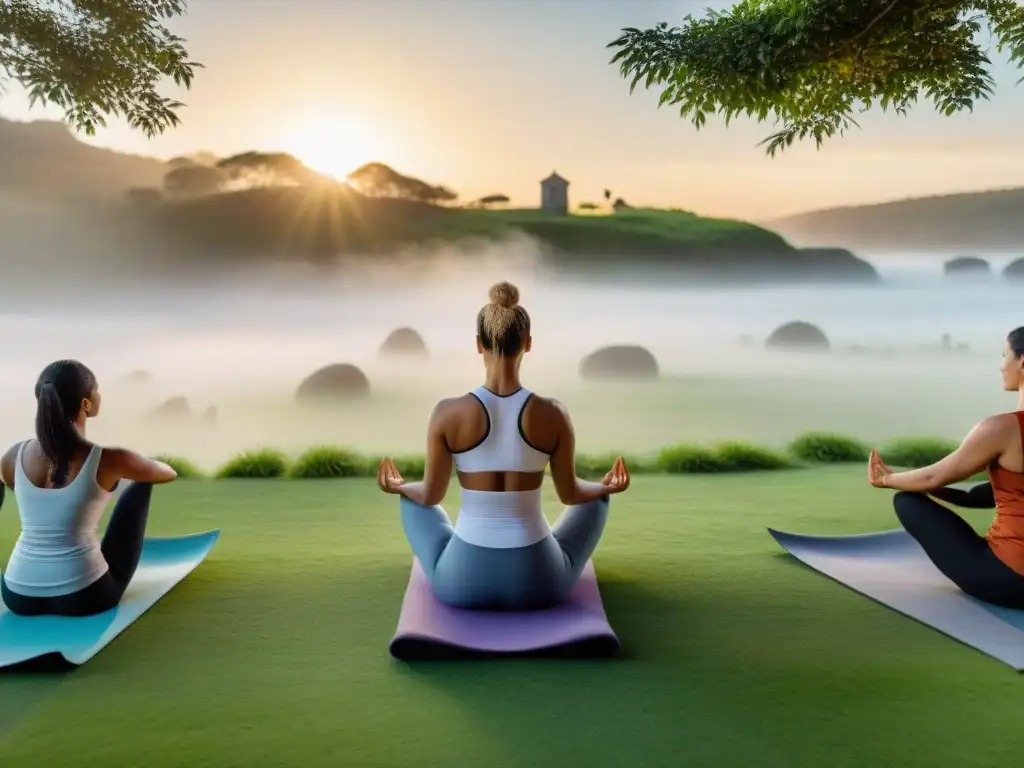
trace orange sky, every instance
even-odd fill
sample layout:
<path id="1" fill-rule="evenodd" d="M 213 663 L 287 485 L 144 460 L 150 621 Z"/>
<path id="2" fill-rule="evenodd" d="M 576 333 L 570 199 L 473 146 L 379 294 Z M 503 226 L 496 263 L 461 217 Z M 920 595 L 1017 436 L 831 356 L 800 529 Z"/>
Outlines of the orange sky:
<path id="1" fill-rule="evenodd" d="M 635 205 L 677 206 L 709 215 L 759 219 L 812 208 L 963 190 L 1024 186 L 1024 153 L 1019 152 L 1019 125 L 1024 124 L 1024 93 L 1012 86 L 1019 74 L 1000 62 L 996 98 L 970 114 L 943 119 L 924 102 L 910 118 L 869 114 L 860 122 L 865 130 L 832 140 L 819 152 L 812 144 L 795 147 L 772 161 L 755 144 L 770 132 L 770 125 L 737 124 L 727 129 L 714 121 L 699 133 L 669 109 L 657 110 L 655 94 L 628 94 L 604 47 L 624 25 L 648 26 L 699 11 L 707 4 L 672 0 L 290 0 L 193 0 L 189 16 L 179 27 L 194 58 L 204 62 L 178 128 L 152 141 L 117 124 L 89 141 L 121 150 L 166 157 L 204 149 L 224 155 L 251 149 L 291 151 L 323 170 L 339 173 L 370 160 L 386 161 L 400 170 L 456 189 L 465 200 L 500 191 L 522 204 L 538 204 L 538 181 L 554 169 L 570 180 L 573 203 L 598 199 L 606 187 Z M 18 119 L 58 116 L 51 110 L 28 110 L 23 94 L 14 87 L 0 99 L 0 114 Z"/>

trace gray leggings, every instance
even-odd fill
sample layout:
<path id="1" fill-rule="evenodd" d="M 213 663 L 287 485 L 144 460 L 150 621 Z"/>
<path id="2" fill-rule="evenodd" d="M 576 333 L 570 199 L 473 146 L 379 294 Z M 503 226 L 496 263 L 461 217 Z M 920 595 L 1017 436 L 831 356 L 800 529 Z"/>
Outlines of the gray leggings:
<path id="1" fill-rule="evenodd" d="M 597 547 L 609 514 L 610 500 L 606 497 L 583 505 L 567 507 L 546 538 L 530 546 L 510 549 L 487 548 L 467 543 L 454 534 L 454 526 L 441 506 L 425 507 L 401 498 L 400 509 L 405 534 L 437 597 L 442 603 L 461 608 L 504 610 L 525 610 L 549 607 L 562 602 L 577 582 L 585 565 Z"/>

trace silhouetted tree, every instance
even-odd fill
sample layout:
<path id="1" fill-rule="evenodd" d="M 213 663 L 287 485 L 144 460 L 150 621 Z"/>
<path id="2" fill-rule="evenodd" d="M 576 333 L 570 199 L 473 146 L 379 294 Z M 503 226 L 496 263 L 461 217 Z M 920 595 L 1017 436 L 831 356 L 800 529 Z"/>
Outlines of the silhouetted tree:
<path id="1" fill-rule="evenodd" d="M 699 130 L 710 115 L 719 114 L 727 124 L 738 115 L 777 120 L 783 127 L 762 141 L 769 155 L 811 136 L 819 147 L 824 140 L 857 125 L 853 114 L 876 105 L 904 116 L 923 93 L 944 116 L 972 109 L 976 101 L 990 97 L 994 86 L 987 49 L 990 42 L 980 34 L 983 24 L 1015 65 L 1024 65 L 1024 7 L 1014 0 L 863 0 L 854 3 L 831 0 L 746 0 L 725 11 L 708 11 L 702 19 L 687 15 L 682 27 L 669 27 L 665 22 L 645 31 L 629 27 L 607 47 L 619 49 L 611 60 L 630 81 L 630 92 L 639 84 L 662 87 L 659 105 L 671 104 Z"/>
<path id="2" fill-rule="evenodd" d="M 296 158 L 288 153 L 245 152 L 218 161 L 215 167 L 232 180 L 251 186 L 274 186 L 299 185 L 325 181 L 325 177 L 309 168 Z"/>
<path id="3" fill-rule="evenodd" d="M 151 137 L 180 122 L 176 112 L 183 104 L 158 93 L 158 82 L 169 77 L 178 85 L 190 88 L 195 70 L 203 65 L 189 61 L 183 39 L 167 30 L 166 22 L 184 13 L 188 0 L 7 0 L 0 2 L 0 70 L 27 90 L 31 103 L 52 104 L 62 109 L 66 120 L 76 128 L 92 136 L 97 126 L 105 126 L 107 116 L 123 117 L 129 125 Z"/>
<path id="4" fill-rule="evenodd" d="M 578 207 L 581 210 L 591 211 L 592 210 L 596 210 L 600 207 L 598 205 L 590 202 L 581 202 Z"/>
<path id="5" fill-rule="evenodd" d="M 614 211 L 618 211 L 632 208 L 624 199 L 620 198 L 616 198 L 616 200 L 612 203 L 612 207 Z"/>
<path id="6" fill-rule="evenodd" d="M 214 194 L 221 191 L 227 179 L 221 171 L 213 167 L 197 165 L 182 165 L 171 170 L 164 176 L 163 185 L 165 192 L 169 195 L 175 197 L 196 197 Z"/>
<path id="7" fill-rule="evenodd" d="M 485 196 L 479 199 L 477 202 L 480 207 L 487 207 L 495 205 L 499 205 L 508 204 L 510 201 L 509 197 L 503 194 L 498 193 Z"/>
<path id="8" fill-rule="evenodd" d="M 604 193 L 604 197 L 606 201 L 610 201 L 612 194 L 611 190 L 605 188 Z"/>
<path id="9" fill-rule="evenodd" d="M 369 196 L 412 200 L 434 204 L 455 201 L 458 197 L 457 193 L 443 186 L 435 186 L 416 178 L 403 175 L 384 163 L 372 162 L 364 165 L 349 174 L 347 178 L 348 182 L 359 191 Z"/>

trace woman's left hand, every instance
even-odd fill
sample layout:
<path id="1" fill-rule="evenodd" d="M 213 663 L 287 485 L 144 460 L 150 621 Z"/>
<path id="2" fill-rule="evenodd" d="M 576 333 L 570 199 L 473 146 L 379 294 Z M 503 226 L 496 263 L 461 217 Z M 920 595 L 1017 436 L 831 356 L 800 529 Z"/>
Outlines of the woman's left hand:
<path id="1" fill-rule="evenodd" d="M 889 477 L 894 473 L 882 460 L 876 449 L 872 449 L 869 459 L 868 468 L 868 480 L 871 485 L 877 488 L 882 488 L 889 487 L 888 482 Z"/>
<path id="2" fill-rule="evenodd" d="M 379 468 L 377 479 L 378 485 L 383 492 L 391 494 L 400 494 L 400 489 L 406 482 L 391 458 L 384 458 Z"/>

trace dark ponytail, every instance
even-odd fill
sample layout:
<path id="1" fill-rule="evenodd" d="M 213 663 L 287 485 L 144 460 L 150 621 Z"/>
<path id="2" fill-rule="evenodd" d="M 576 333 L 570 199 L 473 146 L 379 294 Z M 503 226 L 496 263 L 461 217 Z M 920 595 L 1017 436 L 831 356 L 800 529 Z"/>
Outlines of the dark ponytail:
<path id="1" fill-rule="evenodd" d="M 92 372 L 80 362 L 69 360 L 61 360 L 48 365 L 40 375 L 35 388 L 37 411 L 35 423 L 36 437 L 43 453 L 53 467 L 52 478 L 53 487 L 63 486 L 69 472 L 71 458 L 84 441 L 74 424 L 81 408 L 82 400 L 93 395 L 96 387 L 96 379 Z"/>

